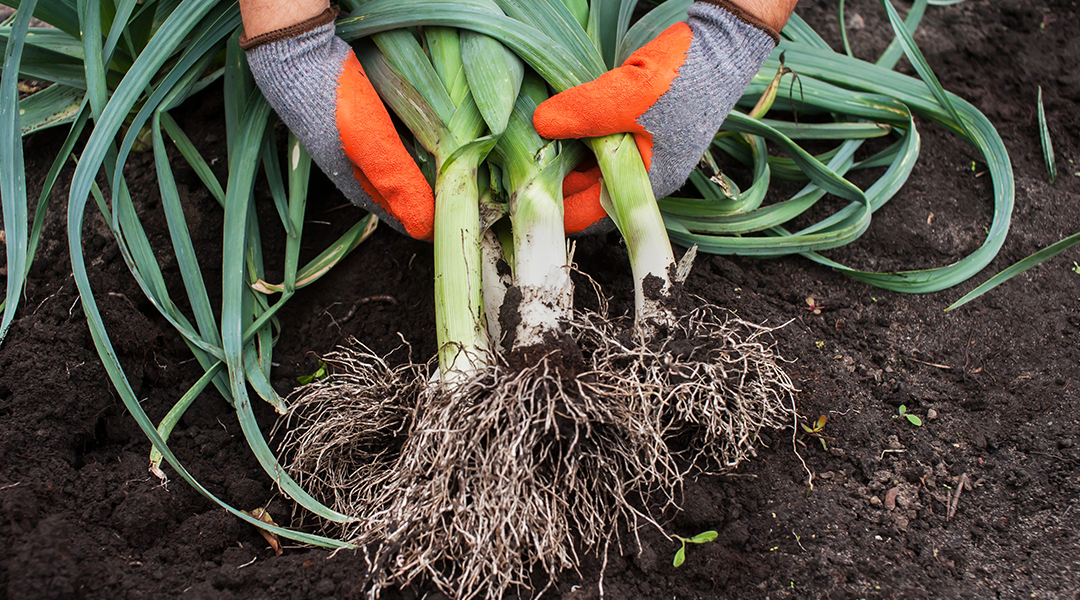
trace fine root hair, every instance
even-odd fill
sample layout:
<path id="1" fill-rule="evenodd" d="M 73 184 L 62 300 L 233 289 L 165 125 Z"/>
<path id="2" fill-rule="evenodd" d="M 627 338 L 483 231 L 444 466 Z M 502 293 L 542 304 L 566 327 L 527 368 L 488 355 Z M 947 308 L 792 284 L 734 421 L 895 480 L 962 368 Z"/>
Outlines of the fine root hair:
<path id="1" fill-rule="evenodd" d="M 676 489 L 682 478 L 693 469 L 711 473 L 727 472 L 755 454 L 754 446 L 762 429 L 779 429 L 793 425 L 795 388 L 782 366 L 783 362 L 768 340 L 774 329 L 737 319 L 730 311 L 706 304 L 673 322 L 657 326 L 657 332 L 647 340 L 621 333 L 606 319 L 586 314 L 575 323 L 583 353 L 587 347 L 598 385 L 594 393 L 623 396 L 623 400 L 609 399 L 626 410 L 627 428 L 654 436 L 656 467 L 648 473 L 661 488 Z"/>
<path id="2" fill-rule="evenodd" d="M 716 307 L 700 307 L 649 341 L 598 314 L 578 314 L 566 328 L 575 352 L 564 352 L 557 346 L 524 365 L 497 357 L 475 375 L 447 383 L 429 382 L 430 364 L 392 367 L 361 346 L 340 350 L 325 360 L 335 368 L 331 377 L 296 392 L 284 449 L 295 478 L 338 511 L 358 518 L 336 533 L 355 543 L 368 561 L 370 595 L 376 599 L 382 589 L 427 579 L 452 598 L 500 597 L 512 589 L 525 596 L 542 594 L 564 571 L 578 566 L 581 552 L 602 552 L 621 528 L 634 533 L 644 524 L 657 525 L 655 509 L 676 506 L 683 478 L 694 469 L 709 472 L 729 470 L 754 452 L 753 445 L 761 429 L 790 426 L 794 412 L 794 389 L 766 338 L 771 329 L 749 324 Z"/>
<path id="3" fill-rule="evenodd" d="M 363 505 L 381 488 L 392 482 L 392 472 L 414 422 L 418 402 L 425 387 L 425 366 L 408 362 L 396 368 L 355 340 L 349 347 L 339 349 L 321 358 L 333 372 L 331 376 L 298 389 L 288 400 L 290 411 L 277 425 L 276 430 L 284 430 L 282 449 L 290 459 L 289 469 L 298 483 L 329 506 L 341 508 Z"/>

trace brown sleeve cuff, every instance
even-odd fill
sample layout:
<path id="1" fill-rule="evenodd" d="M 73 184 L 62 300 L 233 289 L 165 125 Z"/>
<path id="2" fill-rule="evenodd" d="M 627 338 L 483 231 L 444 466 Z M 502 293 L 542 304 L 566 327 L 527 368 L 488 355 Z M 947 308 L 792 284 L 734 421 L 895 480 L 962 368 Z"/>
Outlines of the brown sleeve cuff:
<path id="1" fill-rule="evenodd" d="M 333 22 L 338 13 L 337 9 L 330 7 L 318 15 L 302 22 L 256 36 L 248 39 L 246 33 L 242 33 L 239 40 L 239 45 L 243 50 L 248 51 L 263 45 L 292 38 Z"/>
<path id="2" fill-rule="evenodd" d="M 771 37 L 776 45 L 780 43 L 780 34 L 763 21 L 730 0 L 700 0 L 703 2 L 717 6 L 729 12 L 737 18 L 745 23 L 762 31 Z"/>

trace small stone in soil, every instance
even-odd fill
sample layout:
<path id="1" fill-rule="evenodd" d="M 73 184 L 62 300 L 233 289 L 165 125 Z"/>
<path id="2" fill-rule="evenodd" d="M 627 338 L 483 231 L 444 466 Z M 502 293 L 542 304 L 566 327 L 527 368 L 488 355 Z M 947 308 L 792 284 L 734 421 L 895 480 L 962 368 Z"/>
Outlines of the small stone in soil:
<path id="1" fill-rule="evenodd" d="M 887 491 L 884 502 L 884 506 L 886 510 L 891 510 L 895 509 L 896 505 L 896 499 L 899 492 L 899 487 L 894 487 Z"/>

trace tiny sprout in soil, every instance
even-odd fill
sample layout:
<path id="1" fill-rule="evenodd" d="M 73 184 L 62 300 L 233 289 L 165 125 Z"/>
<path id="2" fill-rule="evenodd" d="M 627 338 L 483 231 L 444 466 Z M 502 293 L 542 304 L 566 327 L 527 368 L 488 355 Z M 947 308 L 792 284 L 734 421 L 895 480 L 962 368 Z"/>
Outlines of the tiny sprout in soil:
<path id="1" fill-rule="evenodd" d="M 922 420 L 917 416 L 908 412 L 905 405 L 901 405 L 898 409 L 898 416 L 906 418 L 910 423 L 917 427 L 922 426 Z"/>
<path id="2" fill-rule="evenodd" d="M 1080 264 L 1079 264 L 1075 261 L 1073 261 L 1073 266 L 1070 270 L 1075 273 L 1080 275 Z"/>
<path id="3" fill-rule="evenodd" d="M 713 530 L 708 530 L 700 533 L 690 538 L 684 538 L 677 535 L 673 536 L 680 541 L 681 545 L 674 558 L 673 566 L 677 568 L 685 562 L 686 543 L 698 544 L 702 544 L 714 541 L 718 537 L 718 533 Z"/>
<path id="4" fill-rule="evenodd" d="M 827 417 L 821 414 L 812 427 L 804 423 L 800 423 L 800 427 L 802 428 L 805 435 L 819 440 L 824 450 L 828 451 L 827 442 L 834 440 L 824 435 L 823 430 L 827 422 Z"/>
<path id="5" fill-rule="evenodd" d="M 812 297 L 807 297 L 805 300 L 806 305 L 805 309 L 811 312 L 816 315 L 821 314 L 823 307 Z"/>
<path id="6" fill-rule="evenodd" d="M 297 380 L 301 385 L 307 385 L 316 381 L 324 379 L 329 375 L 327 367 L 324 361 L 319 360 L 318 365 L 318 369 L 312 374 L 298 377 Z"/>

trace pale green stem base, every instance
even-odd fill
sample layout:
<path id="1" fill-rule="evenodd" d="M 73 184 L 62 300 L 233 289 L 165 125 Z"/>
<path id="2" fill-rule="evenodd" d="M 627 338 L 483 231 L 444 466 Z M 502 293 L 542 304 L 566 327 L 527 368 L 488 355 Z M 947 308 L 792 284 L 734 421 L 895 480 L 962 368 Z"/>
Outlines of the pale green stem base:
<path id="1" fill-rule="evenodd" d="M 489 360 L 489 342 L 484 328 L 481 279 L 482 267 L 479 198 L 476 181 L 476 172 L 480 157 L 468 153 L 443 166 L 436 182 L 435 191 L 436 202 L 434 244 L 435 274 L 435 310 L 440 370 L 444 381 L 471 373 L 487 364 Z"/>
<path id="2" fill-rule="evenodd" d="M 632 135 L 623 134 L 585 140 L 595 154 L 604 178 L 604 184 L 612 205 L 608 210 L 626 241 L 635 282 L 635 295 L 636 321 L 640 324 L 649 319 L 669 320 L 670 312 L 660 303 L 660 298 L 646 297 L 643 288 L 644 280 L 651 275 L 660 279 L 660 297 L 669 293 L 671 288 L 671 270 L 676 264 L 664 223 L 654 196 L 649 178 Z"/>

